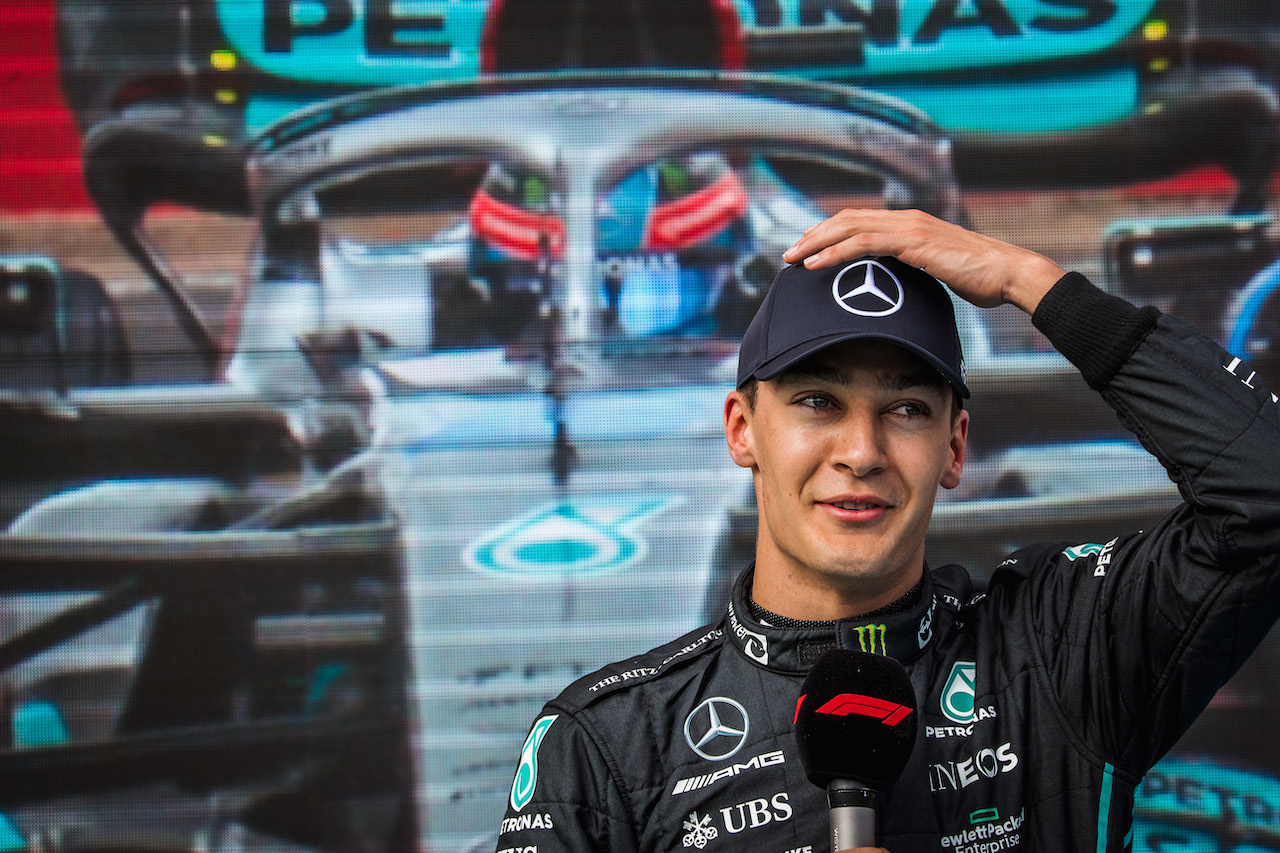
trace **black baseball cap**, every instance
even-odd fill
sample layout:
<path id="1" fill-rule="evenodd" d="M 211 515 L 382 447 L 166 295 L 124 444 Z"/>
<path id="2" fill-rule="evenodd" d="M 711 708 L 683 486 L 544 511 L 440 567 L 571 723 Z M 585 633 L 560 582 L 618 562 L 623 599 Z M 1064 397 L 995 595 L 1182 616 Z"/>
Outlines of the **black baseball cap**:
<path id="1" fill-rule="evenodd" d="M 737 384 L 739 388 L 751 378 L 767 380 L 826 347 L 849 340 L 876 339 L 894 343 L 918 355 L 941 372 L 962 399 L 971 396 L 965 381 L 964 364 L 953 304 L 945 287 L 934 277 L 894 257 L 864 257 L 850 263 L 812 270 L 800 265 L 787 265 L 780 270 L 744 335 L 739 354 Z"/>

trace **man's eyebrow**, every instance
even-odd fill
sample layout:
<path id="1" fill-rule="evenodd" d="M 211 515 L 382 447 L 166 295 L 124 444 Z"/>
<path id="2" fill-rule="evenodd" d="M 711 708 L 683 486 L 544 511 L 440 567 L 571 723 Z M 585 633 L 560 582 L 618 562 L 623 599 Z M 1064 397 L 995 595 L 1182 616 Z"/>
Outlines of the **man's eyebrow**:
<path id="1" fill-rule="evenodd" d="M 923 389 L 935 390 L 944 395 L 950 387 L 948 382 L 941 372 L 925 369 L 906 373 L 891 374 L 885 377 L 885 387 L 900 391 Z"/>
<path id="2" fill-rule="evenodd" d="M 946 379 L 941 373 L 929 371 L 926 367 L 919 370 L 896 371 L 888 370 L 879 372 L 879 381 L 882 388 L 893 391 L 902 391 L 926 389 L 945 393 L 948 386 Z M 815 382 L 848 386 L 851 382 L 851 375 L 849 371 L 836 367 L 818 364 L 807 364 L 785 370 L 773 379 L 778 386 L 793 386 L 811 382 Z"/>

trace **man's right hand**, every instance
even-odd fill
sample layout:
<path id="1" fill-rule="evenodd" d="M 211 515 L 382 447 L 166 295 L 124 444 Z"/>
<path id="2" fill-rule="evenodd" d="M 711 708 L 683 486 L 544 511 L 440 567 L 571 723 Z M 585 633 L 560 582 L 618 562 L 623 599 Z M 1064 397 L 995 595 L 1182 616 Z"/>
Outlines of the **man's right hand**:
<path id="1" fill-rule="evenodd" d="M 866 210 L 848 209 L 840 212 L 808 229 L 800 240 L 782 255 L 787 263 L 802 263 L 809 268 L 826 267 L 868 255 L 891 255 L 936 277 L 966 301 L 985 308 L 1011 302 L 1031 314 L 1043 296 L 1066 271 L 1043 255 L 976 232 L 917 210 Z"/>

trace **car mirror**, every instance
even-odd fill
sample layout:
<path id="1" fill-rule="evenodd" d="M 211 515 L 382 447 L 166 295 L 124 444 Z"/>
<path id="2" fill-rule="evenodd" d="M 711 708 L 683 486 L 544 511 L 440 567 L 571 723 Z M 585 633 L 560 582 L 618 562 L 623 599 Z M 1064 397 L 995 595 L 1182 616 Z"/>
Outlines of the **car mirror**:
<path id="1" fill-rule="evenodd" d="M 1232 297 L 1260 270 L 1275 260 L 1277 243 L 1272 232 L 1275 223 L 1270 214 L 1225 214 L 1167 218 L 1151 218 L 1115 221 L 1108 226 L 1102 239 L 1107 275 L 1119 293 L 1135 301 L 1151 304 L 1209 331 L 1223 330 L 1225 311 Z"/>
<path id="2" fill-rule="evenodd" d="M 62 394 L 71 388 L 123 386 L 131 379 L 132 361 L 128 338 L 119 308 L 100 280 L 87 272 L 65 267 L 51 258 L 39 255 L 0 256 L 0 389 L 22 391 L 55 389 Z"/>
<path id="3" fill-rule="evenodd" d="M 30 337 L 44 333 L 56 335 L 57 280 L 52 271 L 44 266 L 35 262 L 18 262 L 0 267 L 0 335 L 7 337 Z"/>

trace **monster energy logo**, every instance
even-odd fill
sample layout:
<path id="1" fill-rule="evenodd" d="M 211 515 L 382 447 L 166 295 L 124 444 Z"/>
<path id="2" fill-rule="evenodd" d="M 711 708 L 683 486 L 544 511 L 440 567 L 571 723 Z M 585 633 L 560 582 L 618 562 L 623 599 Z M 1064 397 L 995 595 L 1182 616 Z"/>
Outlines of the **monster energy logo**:
<path id="1" fill-rule="evenodd" d="M 883 655 L 887 656 L 887 650 L 886 639 L 887 629 L 885 624 L 869 624 L 854 628 L 857 633 L 860 645 L 863 652 Z M 879 645 L 877 649 L 877 639 Z"/>

